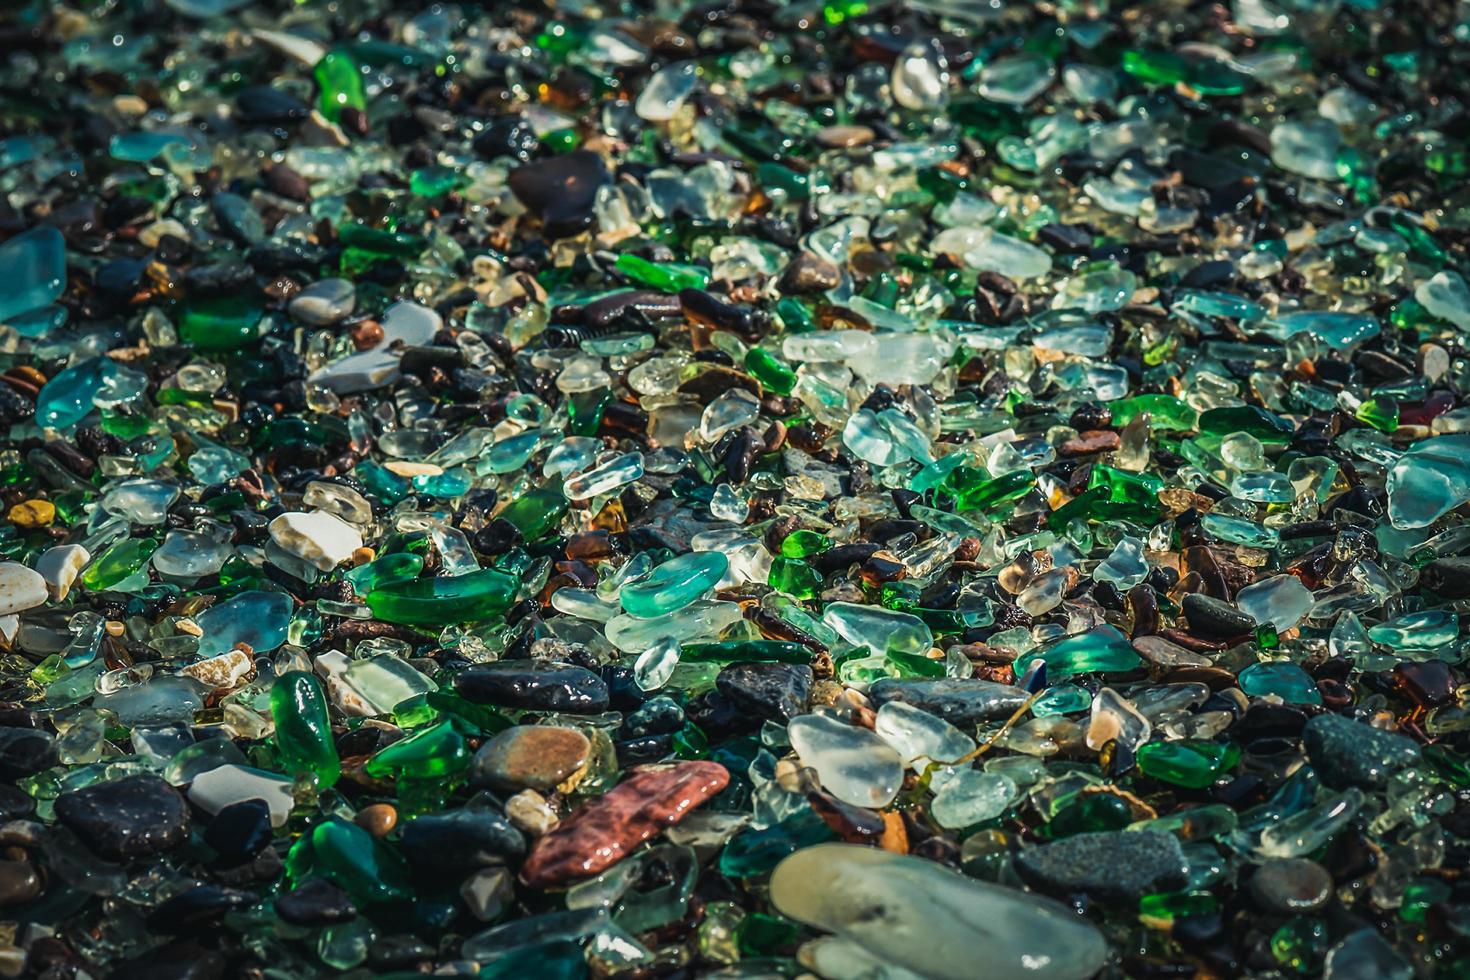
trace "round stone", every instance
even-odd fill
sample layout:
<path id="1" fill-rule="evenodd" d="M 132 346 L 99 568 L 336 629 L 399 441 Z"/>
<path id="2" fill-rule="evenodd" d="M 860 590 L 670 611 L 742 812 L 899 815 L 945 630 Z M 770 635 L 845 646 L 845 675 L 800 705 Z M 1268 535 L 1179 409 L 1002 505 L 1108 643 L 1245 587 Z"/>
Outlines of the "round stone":
<path id="1" fill-rule="evenodd" d="M 555 790 L 569 792 L 585 771 L 591 748 L 590 739 L 575 729 L 557 726 L 522 725 L 507 729 L 484 744 L 477 753 L 471 771 L 471 778 L 474 783 L 508 791 L 531 789 L 543 792 Z"/>
<path id="2" fill-rule="evenodd" d="M 1278 913 L 1293 914 L 1312 912 L 1325 906 L 1331 897 L 1334 882 L 1331 874 L 1317 862 L 1303 858 L 1283 858 L 1270 860 L 1261 865 L 1251 879 L 1250 885 L 1252 894 L 1258 903 L 1265 908 Z"/>
<path id="3" fill-rule="evenodd" d="M 357 825 L 365 829 L 376 838 L 382 838 L 388 835 L 398 823 L 398 812 L 391 804 L 381 803 L 367 806 L 355 816 L 354 821 Z"/>
<path id="4" fill-rule="evenodd" d="M 28 862 L 20 861 L 0 861 L 0 909 L 25 904 L 40 896 L 43 889 L 43 880 L 37 868 Z"/>
<path id="5" fill-rule="evenodd" d="M 19 527 L 30 528 L 48 526 L 53 523 L 56 513 L 55 505 L 48 501 L 39 499 L 31 499 L 15 505 L 8 512 L 9 521 Z"/>

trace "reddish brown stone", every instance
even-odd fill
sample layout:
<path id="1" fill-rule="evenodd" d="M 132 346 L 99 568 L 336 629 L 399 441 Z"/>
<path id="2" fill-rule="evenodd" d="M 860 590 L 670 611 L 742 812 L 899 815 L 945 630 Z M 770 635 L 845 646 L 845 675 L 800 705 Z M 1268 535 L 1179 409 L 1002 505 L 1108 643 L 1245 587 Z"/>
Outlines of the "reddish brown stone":
<path id="1" fill-rule="evenodd" d="M 521 870 L 521 880 L 530 888 L 547 889 L 564 887 L 577 880 L 594 876 L 626 857 L 634 848 L 672 826 L 726 786 L 730 775 L 722 765 L 706 761 L 694 761 L 665 766 L 643 768 L 601 797 L 589 801 L 536 843 Z"/>
<path id="2" fill-rule="evenodd" d="M 1118 433 L 1106 430 L 1093 430 L 1081 433 L 1077 437 L 1065 441 L 1059 448 L 1059 454 L 1065 456 L 1073 456 L 1088 455 L 1100 452 L 1117 450 L 1121 444 L 1121 438 Z"/>

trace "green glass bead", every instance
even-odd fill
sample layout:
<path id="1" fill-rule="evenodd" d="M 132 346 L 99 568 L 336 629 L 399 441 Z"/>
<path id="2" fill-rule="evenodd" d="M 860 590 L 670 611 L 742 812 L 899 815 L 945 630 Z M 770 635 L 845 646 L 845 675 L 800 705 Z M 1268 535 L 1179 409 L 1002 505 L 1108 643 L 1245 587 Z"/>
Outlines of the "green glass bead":
<path id="1" fill-rule="evenodd" d="M 568 431 L 573 435 L 589 437 L 595 435 L 602 422 L 607 406 L 611 403 L 612 395 L 610 389 L 603 388 L 590 391 L 578 392 L 568 397 L 567 406 L 569 420 Z"/>
<path id="2" fill-rule="evenodd" d="M 424 558 L 414 554 L 400 552 L 383 555 L 375 560 L 348 570 L 343 576 L 361 596 L 380 588 L 415 580 L 421 572 L 424 564 Z"/>
<path id="3" fill-rule="evenodd" d="M 1199 431 L 1204 434 L 1223 437 L 1239 433 L 1249 434 L 1266 445 L 1285 445 L 1289 443 L 1294 431 L 1292 424 L 1279 416 L 1254 406 L 1230 406 L 1208 410 L 1201 414 L 1199 420 Z"/>
<path id="4" fill-rule="evenodd" d="M 469 178 L 452 168 L 435 165 L 414 170 L 410 176 L 410 191 L 417 196 L 429 198 L 436 198 L 455 191 L 469 184 Z"/>
<path id="5" fill-rule="evenodd" d="M 426 704 L 435 711 L 454 717 L 465 730 L 478 730 L 481 734 L 492 735 L 513 727 L 514 721 L 491 707 L 471 702 L 450 691 L 429 691 L 424 697 Z"/>
<path id="6" fill-rule="evenodd" d="M 1020 470 L 991 479 L 983 470 L 962 466 L 952 471 L 945 479 L 940 490 L 954 498 L 958 510 L 984 510 L 1017 500 L 1035 487 L 1035 477 L 1027 470 Z"/>
<path id="7" fill-rule="evenodd" d="M 1253 663 L 1239 672 L 1237 682 L 1241 690 L 1250 696 L 1277 695 L 1288 703 L 1318 705 L 1322 703 L 1321 695 L 1311 677 L 1298 665 L 1288 662 Z"/>
<path id="8" fill-rule="evenodd" d="M 279 676 L 271 689 L 270 702 L 275 728 L 274 740 L 278 762 L 291 775 L 312 774 L 320 788 L 330 788 L 340 778 L 341 766 L 332 733 L 326 697 L 316 676 L 303 671 L 289 671 Z"/>
<path id="9" fill-rule="evenodd" d="M 1145 412 L 1150 416 L 1151 427 L 1156 431 L 1194 431 L 1198 425 L 1199 413 L 1180 398 L 1164 394 L 1144 394 L 1109 403 L 1114 426 L 1123 427 Z"/>
<path id="10" fill-rule="evenodd" d="M 396 777 L 411 778 L 443 777 L 460 773 L 469 767 L 472 754 L 463 735 L 458 732 L 452 722 L 446 720 L 391 744 L 375 753 L 363 766 L 368 775 L 380 778 Z"/>
<path id="11" fill-rule="evenodd" d="M 517 583 L 513 577 L 493 568 L 486 568 L 462 575 L 419 580 L 388 585 L 368 593 L 365 601 L 376 617 L 387 622 L 422 627 L 437 627 L 488 620 L 496 617 L 508 610 L 515 600 Z"/>
<path id="12" fill-rule="evenodd" d="M 787 535 L 781 542 L 780 551 L 782 557 L 791 558 L 806 558 L 829 550 L 832 546 L 831 539 L 820 533 L 806 529 L 798 529 Z"/>
<path id="13" fill-rule="evenodd" d="M 1453 891 L 1451 885 L 1445 881 L 1433 878 L 1421 878 L 1412 882 L 1404 889 L 1400 911 L 1400 918 L 1405 922 L 1424 923 L 1430 906 L 1450 901 Z"/>
<path id="14" fill-rule="evenodd" d="M 1081 673 L 1098 672 L 1118 672 L 1131 670 L 1143 662 L 1126 637 L 1113 626 L 1103 625 L 1084 633 L 1066 638 L 1045 649 L 1030 652 L 1017 659 L 1013 668 L 1020 677 L 1034 660 L 1044 660 L 1048 678 L 1053 679 Z"/>
<path id="15" fill-rule="evenodd" d="M 293 883 L 314 875 L 330 879 L 360 903 L 367 904 L 406 900 L 412 897 L 407 865 L 403 858 L 387 844 L 373 837 L 366 829 L 337 817 L 331 817 L 317 824 L 309 834 L 303 836 L 292 846 L 286 861 L 286 870 Z"/>
<path id="16" fill-rule="evenodd" d="M 1202 789 L 1211 785 L 1240 759 L 1239 746 L 1196 739 L 1185 739 L 1165 742 L 1152 742 L 1139 747 L 1136 754 L 1138 769 L 1147 775 L 1164 782 L 1193 789 Z"/>
<path id="17" fill-rule="evenodd" d="M 331 122 L 338 122 L 344 109 L 366 110 L 366 95 L 362 71 L 355 59 L 347 52 L 339 48 L 327 52 L 312 70 L 320 92 L 319 106 L 323 115 Z"/>
<path id="18" fill-rule="evenodd" d="M 772 561 L 767 583 L 778 591 L 799 600 L 807 600 L 816 598 L 822 587 L 822 575 L 809 564 L 799 559 L 775 557 Z"/>
<path id="19" fill-rule="evenodd" d="M 1048 835 L 1054 838 L 1062 838 L 1080 833 L 1122 830 L 1134 821 L 1133 812 L 1126 799 L 1112 792 L 1079 794 L 1059 810 L 1046 825 Z"/>
<path id="20" fill-rule="evenodd" d="M 1276 930 L 1269 941 L 1272 955 L 1281 967 L 1300 973 L 1314 972 L 1328 948 L 1326 923 L 1320 920 L 1296 916 Z"/>
<path id="21" fill-rule="evenodd" d="M 681 609 L 715 587 L 728 571 L 729 564 L 727 556 L 722 551 L 690 552 L 658 565 L 645 579 L 624 586 L 619 595 L 624 612 L 642 618 L 652 618 Z"/>
<path id="22" fill-rule="evenodd" d="M 766 388 L 784 396 L 791 393 L 797 382 L 797 375 L 792 369 L 763 348 L 753 347 L 747 353 L 744 359 L 745 369 Z"/>
<path id="23" fill-rule="evenodd" d="M 796 923 L 781 917 L 755 912 L 742 919 L 737 931 L 739 949 L 747 956 L 763 956 L 775 954 L 794 943 L 802 930 Z"/>
<path id="24" fill-rule="evenodd" d="M 727 844 L 719 859 L 720 873 L 732 878 L 748 878 L 768 873 L 785 857 L 804 847 L 833 840 L 836 835 L 827 823 L 810 807 L 799 810 L 779 822 L 759 830 L 747 828 L 736 834 Z"/>
<path id="25" fill-rule="evenodd" d="M 185 307 L 178 325 L 178 334 L 182 342 L 191 344 L 203 350 L 222 351 L 234 350 L 254 343 L 258 338 L 263 309 L 247 296 L 224 296 L 194 300 Z"/>
<path id="26" fill-rule="evenodd" d="M 1189 892 L 1159 893 L 1142 896 L 1139 901 L 1139 915 L 1142 919 L 1170 923 L 1178 919 L 1212 914 L 1218 908 L 1218 901 L 1212 893 L 1204 891 Z"/>
<path id="27" fill-rule="evenodd" d="M 345 246 L 359 249 L 386 257 L 413 258 L 421 254 L 427 246 L 427 240 L 420 235 L 372 227 L 359 222 L 346 221 L 337 226 L 338 241 Z"/>
<path id="28" fill-rule="evenodd" d="M 1425 153 L 1425 164 L 1427 169 L 1432 172 L 1447 177 L 1459 177 L 1470 176 L 1470 153 L 1463 149 L 1453 150 L 1433 150 Z"/>
<path id="29" fill-rule="evenodd" d="M 1395 432 L 1399 426 L 1400 410 L 1398 402 L 1388 397 L 1373 397 L 1361 403 L 1355 413 L 1356 418 L 1378 430 L 1387 433 Z"/>
<path id="30" fill-rule="evenodd" d="M 534 542 L 551 533 L 559 526 L 562 518 L 569 510 L 569 502 L 561 489 L 561 485 L 539 487 L 515 498 L 497 515 L 517 527 L 527 542 Z"/>
<path id="31" fill-rule="evenodd" d="M 638 283 L 665 292 L 675 293 L 685 289 L 704 289 L 710 281 L 709 271 L 701 266 L 677 263 L 655 263 L 632 253 L 623 253 L 616 259 L 615 268 Z"/>
<path id="32" fill-rule="evenodd" d="M 111 546 L 92 562 L 82 574 L 82 584 L 90 591 L 104 591 L 121 587 L 126 588 L 133 585 L 143 586 L 147 581 L 147 563 L 160 543 L 150 538 L 124 538 Z"/>

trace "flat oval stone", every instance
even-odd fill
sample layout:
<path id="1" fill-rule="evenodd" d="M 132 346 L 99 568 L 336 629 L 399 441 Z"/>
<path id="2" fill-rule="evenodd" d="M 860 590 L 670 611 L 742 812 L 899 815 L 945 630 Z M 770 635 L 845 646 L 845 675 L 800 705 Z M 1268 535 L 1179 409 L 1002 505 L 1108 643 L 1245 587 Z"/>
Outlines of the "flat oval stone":
<path id="1" fill-rule="evenodd" d="M 1227 639 L 1251 633 L 1256 628 L 1256 622 L 1252 617 L 1226 602 L 1200 593 L 1191 593 L 1184 596 L 1182 606 L 1192 632 L 1204 637 Z"/>
<path id="2" fill-rule="evenodd" d="M 1303 745 L 1314 768 L 1326 784 L 1339 789 L 1354 786 L 1373 788 L 1384 786 L 1394 773 L 1418 760 L 1420 753 L 1418 745 L 1407 736 L 1383 730 L 1336 714 L 1327 713 L 1313 717 L 1303 729 Z"/>
<path id="3" fill-rule="evenodd" d="M 278 894 L 274 900 L 274 908 L 281 919 L 291 924 L 306 927 L 325 926 L 347 921 L 356 917 L 357 910 L 349 894 L 323 878 L 308 878 L 291 891 Z"/>
<path id="4" fill-rule="evenodd" d="M 594 714 L 605 710 L 609 702 L 609 693 L 605 682 L 596 674 L 582 667 L 538 661 L 502 661 L 469 667 L 454 677 L 454 685 L 460 695 L 473 702 L 530 710 Z"/>
<path id="5" fill-rule="evenodd" d="M 484 744 L 475 755 L 471 770 L 472 783 L 509 791 L 532 789 L 542 792 L 555 790 L 571 781 L 585 770 L 592 745 L 587 737 L 575 729 L 557 726 L 520 725 L 503 731 Z"/>
<path id="6" fill-rule="evenodd" d="M 923 710 L 963 729 L 991 719 L 1008 717 L 1026 701 L 1028 694 L 1018 687 L 977 679 L 942 678 L 938 679 L 886 678 L 874 682 L 869 689 L 869 698 L 878 706 L 895 700 Z"/>
<path id="7" fill-rule="evenodd" d="M 520 858 L 526 851 L 525 837 L 505 817 L 489 809 L 463 809 L 449 813 L 421 816 L 402 824 L 399 846 L 414 867 L 462 874 L 469 868 L 498 864 Z"/>
<path id="8" fill-rule="evenodd" d="M 715 680 L 718 691 L 740 708 L 762 719 L 784 723 L 808 708 L 814 677 L 812 669 L 807 665 L 763 662 L 732 663 L 722 669 Z"/>
<path id="9" fill-rule="evenodd" d="M 1085 980 L 1102 968 L 1109 952 L 1101 931 L 1053 900 L 966 877 L 933 862 L 860 845 L 825 843 L 800 850 L 781 861 L 770 878 L 772 904 L 785 916 L 836 934 L 884 965 L 936 980 Z"/>
<path id="10" fill-rule="evenodd" d="M 1250 884 L 1252 894 L 1260 905 L 1274 912 L 1293 914 L 1315 911 L 1325 906 L 1331 897 L 1334 882 L 1330 873 L 1316 862 L 1303 858 L 1280 858 L 1265 861 L 1252 876 Z"/>
<path id="11" fill-rule="evenodd" d="M 1081 892 L 1105 899 L 1134 899 L 1152 892 L 1177 890 L 1188 881 L 1188 865 L 1177 838 L 1172 834 L 1156 831 L 1111 831 L 1076 834 L 1070 837 L 1022 850 L 1016 858 L 1016 872 L 1032 887 L 1060 896 Z"/>
<path id="12" fill-rule="evenodd" d="M 139 774 L 95 784 L 59 796 L 55 802 L 55 812 L 59 820 L 102 857 L 120 861 L 160 854 L 177 846 L 187 840 L 190 822 L 188 807 L 183 797 L 163 779 L 150 774 Z"/>
<path id="13" fill-rule="evenodd" d="M 895 798 L 903 780 L 904 760 L 894 748 L 870 730 L 846 724 L 825 715 L 810 714 L 797 717 L 787 726 L 788 738 L 804 764 L 815 770 L 824 788 L 842 802 L 873 809 L 885 807 Z"/>
<path id="14" fill-rule="evenodd" d="M 569 816 L 558 827 L 539 839 L 521 870 L 521 879 L 528 887 L 542 889 L 561 888 L 574 881 L 595 876 L 627 856 L 634 848 L 674 825 L 726 786 L 730 775 L 723 766 L 706 760 L 635 770 L 631 776 L 604 795 L 590 801 Z"/>

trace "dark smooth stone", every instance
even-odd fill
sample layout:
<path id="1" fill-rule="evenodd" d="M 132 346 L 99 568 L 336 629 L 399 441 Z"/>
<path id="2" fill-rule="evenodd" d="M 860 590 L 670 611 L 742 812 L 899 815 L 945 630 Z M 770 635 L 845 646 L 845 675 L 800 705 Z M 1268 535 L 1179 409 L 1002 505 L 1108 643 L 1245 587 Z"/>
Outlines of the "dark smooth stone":
<path id="1" fill-rule="evenodd" d="M 563 238 L 576 234 L 591 224 L 593 216 L 592 209 L 598 189 L 612 179 L 600 155 L 587 149 L 525 164 L 510 173 L 506 181 L 517 199 L 542 220 L 544 235 L 549 238 Z"/>
<path id="2" fill-rule="evenodd" d="M 475 868 L 518 860 L 526 851 L 526 837 L 501 815 L 489 810 L 462 809 L 451 813 L 417 817 L 401 826 L 400 849 L 416 869 L 464 875 Z"/>
<path id="3" fill-rule="evenodd" d="M 651 735 L 671 734 L 680 730 L 685 723 L 686 715 L 684 708 L 669 696 L 658 696 L 647 701 L 625 717 L 621 731 L 622 738 L 631 739 Z"/>
<path id="4" fill-rule="evenodd" d="M 610 695 L 606 684 L 596 673 L 581 667 L 535 661 L 501 661 L 471 667 L 456 675 L 454 682 L 457 692 L 470 701 L 528 710 L 594 714 L 607 710 Z"/>
<path id="5" fill-rule="evenodd" d="M 942 678 L 938 679 L 884 678 L 872 683 L 868 696 L 877 706 L 890 701 L 900 701 L 935 715 L 960 728 L 972 727 L 982 721 L 1009 716 L 1027 700 L 1028 693 L 1017 687 L 979 679 Z"/>
<path id="6" fill-rule="evenodd" d="M 58 819 L 101 856 L 114 860 L 125 860 L 156 855 L 176 847 L 188 838 L 190 820 L 188 807 L 182 795 L 161 778 L 146 773 L 96 784 L 61 795 L 54 804 Z"/>
<path id="7" fill-rule="evenodd" d="M 26 861 L 0 861 L 0 908 L 7 908 L 28 903 L 39 897 L 44 889 L 44 880 L 36 867 Z"/>
<path id="8" fill-rule="evenodd" d="M 540 144 L 530 123 L 523 116 L 515 115 L 500 118 L 493 121 L 471 141 L 471 147 L 476 154 L 487 160 L 509 157 L 528 164 Z"/>
<path id="9" fill-rule="evenodd" d="M 253 85 L 241 90 L 236 96 L 235 102 L 242 120 L 252 124 L 277 124 L 299 121 L 310 116 L 310 106 L 290 93 L 267 85 Z"/>
<path id="10" fill-rule="evenodd" d="M 8 782 L 22 779 L 57 765 L 59 761 L 54 736 L 42 730 L 27 728 L 2 728 L 0 732 L 0 779 Z"/>
<path id="11" fill-rule="evenodd" d="M 35 811 L 35 799 L 14 785 L 0 785 L 0 821 L 8 821 L 27 817 Z"/>
<path id="12" fill-rule="evenodd" d="M 210 821 L 203 834 L 204 841 L 219 854 L 221 861 L 227 864 L 235 864 L 248 860 L 269 844 L 272 834 L 269 808 L 264 800 L 250 799 L 226 806 Z"/>
<path id="13" fill-rule="evenodd" d="M 123 963 L 108 975 L 108 980 L 217 980 L 225 976 L 227 961 L 220 952 L 193 941 L 180 941 L 155 948 Z"/>
<path id="14" fill-rule="evenodd" d="M 1412 739 L 1398 733 L 1385 731 L 1340 715 L 1325 713 L 1312 718 L 1303 729 L 1302 742 L 1314 769 L 1327 785 L 1339 788 L 1351 786 L 1378 788 L 1383 787 L 1394 773 L 1418 760 L 1421 750 Z"/>
<path id="15" fill-rule="evenodd" d="M 255 896 L 246 892 L 230 890 L 213 885 L 203 885 L 172 897 L 154 909 L 147 919 L 148 928 L 163 934 L 184 934 L 210 928 L 227 912 L 247 907 L 257 900 Z"/>
<path id="16" fill-rule="evenodd" d="M 1172 834 L 1154 831 L 1105 831 L 1079 834 L 1046 844 L 1023 849 L 1016 858 L 1016 870 L 1027 884 L 1054 895 L 1067 895 L 1082 892 L 1096 898 L 1130 900 L 1152 892 L 1171 891 L 1183 887 L 1188 877 L 1187 862 L 1177 838 Z"/>
<path id="17" fill-rule="evenodd" d="M 767 720 L 785 722 L 806 710 L 810 700 L 814 674 L 809 666 L 797 664 L 753 662 L 731 664 L 722 669 L 715 680 L 718 691 L 739 707 Z"/>
<path id="18" fill-rule="evenodd" d="M 277 895 L 274 901 L 274 908 L 283 920 L 294 925 L 309 927 L 323 926 L 348 921 L 356 917 L 357 909 L 347 893 L 324 878 L 308 878 L 294 889 Z"/>
<path id="19" fill-rule="evenodd" d="M 1201 593 L 1189 593 L 1184 596 L 1182 606 L 1191 631 L 1203 636 L 1223 639 L 1236 637 L 1253 632 L 1256 626 L 1254 619 L 1231 604 Z"/>

